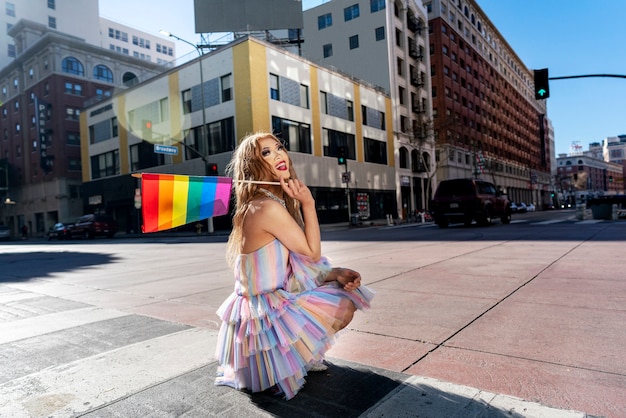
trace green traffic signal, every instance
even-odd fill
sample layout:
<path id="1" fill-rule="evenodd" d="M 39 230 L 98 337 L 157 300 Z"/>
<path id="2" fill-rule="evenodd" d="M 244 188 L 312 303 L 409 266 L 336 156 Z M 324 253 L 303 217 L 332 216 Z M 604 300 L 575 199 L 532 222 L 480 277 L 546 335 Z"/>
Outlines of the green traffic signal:
<path id="1" fill-rule="evenodd" d="M 539 100 L 542 99 L 547 99 L 549 96 L 549 79 L 548 68 L 543 68 L 545 69 L 534 70 L 534 83 L 535 99 Z"/>
<path id="2" fill-rule="evenodd" d="M 347 165 L 347 161 L 345 156 L 345 152 L 346 150 L 345 146 L 339 146 L 338 149 L 338 155 L 337 157 L 338 165 Z"/>

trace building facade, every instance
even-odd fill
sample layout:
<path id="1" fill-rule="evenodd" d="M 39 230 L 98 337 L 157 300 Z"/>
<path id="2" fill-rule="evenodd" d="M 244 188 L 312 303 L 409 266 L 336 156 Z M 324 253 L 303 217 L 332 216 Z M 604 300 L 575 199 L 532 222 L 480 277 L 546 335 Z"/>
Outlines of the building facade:
<path id="1" fill-rule="evenodd" d="M 578 202 L 601 196 L 624 194 L 624 177 L 622 164 L 606 161 L 592 149 L 584 152 L 568 154 L 559 154 L 557 161 L 557 172 L 559 199 L 563 202 L 574 204 Z"/>
<path id="2" fill-rule="evenodd" d="M 284 141 L 300 178 L 311 188 L 315 196 L 320 222 L 348 222 L 354 212 L 363 219 L 382 218 L 395 211 L 395 165 L 391 102 L 386 92 L 317 65 L 270 43 L 251 37 L 243 37 L 185 64 L 124 91 L 88 108 L 81 115 L 81 135 L 85 212 L 106 212 L 116 218 L 122 231 L 137 231 L 140 213 L 134 206 L 134 194 L 139 185 L 131 173 L 154 172 L 205 176 L 208 166 L 216 165 L 221 176 L 239 140 L 249 133 L 261 131 L 273 132 Z M 340 149 L 345 151 L 348 166 L 338 165 Z M 230 217 L 214 220 L 230 227 Z M 168 155 L 161 153 L 161 146 L 167 147 Z"/>
<path id="3" fill-rule="evenodd" d="M 392 102 L 391 128 L 394 133 L 394 156 L 397 161 L 395 179 L 397 194 L 398 217 L 406 218 L 409 213 L 427 208 L 436 182 L 436 174 L 434 162 L 434 137 L 432 133 L 432 108 L 430 96 L 430 58 L 427 53 L 428 41 L 426 10 L 420 2 L 399 0 L 395 1 L 377 0 L 334 0 L 304 11 L 304 32 L 303 55 L 313 61 L 367 81 L 388 91 Z"/>
<path id="4" fill-rule="evenodd" d="M 24 223 L 34 235 L 42 236 L 56 222 L 73 220 L 82 214 L 83 207 L 81 195 L 82 169 L 79 118 L 84 107 L 112 96 L 116 90 L 147 79 L 164 71 L 165 67 L 93 45 L 80 38 L 51 29 L 46 25 L 22 19 L 8 31 L 16 44 L 17 56 L 0 70 L 0 157 L 7 185 L 2 188 L 3 200 L 9 199 L 16 204 L 0 207 L 0 220 L 11 227 L 14 236 Z"/>
<path id="5" fill-rule="evenodd" d="M 434 126 L 436 141 L 437 176 L 439 180 L 464 177 L 484 178 L 507 192 L 511 201 L 533 202 L 539 209 L 550 205 L 554 178 L 551 172 L 552 139 L 545 101 L 535 99 L 533 71 L 528 69 L 474 0 L 435 0 L 424 2 L 428 13 L 429 46 Z"/>
<path id="6" fill-rule="evenodd" d="M 86 43 L 113 50 L 119 53 L 162 65 L 170 65 L 176 55 L 175 45 L 173 41 L 139 30 L 99 16 L 99 0 L 6 0 L 4 4 L 4 10 L 0 10 L 0 27 L 7 29 L 0 32 L 0 69 L 9 64 L 18 54 L 17 45 L 9 32 L 22 18 L 40 24 L 51 30 L 75 36 L 84 39 Z"/>

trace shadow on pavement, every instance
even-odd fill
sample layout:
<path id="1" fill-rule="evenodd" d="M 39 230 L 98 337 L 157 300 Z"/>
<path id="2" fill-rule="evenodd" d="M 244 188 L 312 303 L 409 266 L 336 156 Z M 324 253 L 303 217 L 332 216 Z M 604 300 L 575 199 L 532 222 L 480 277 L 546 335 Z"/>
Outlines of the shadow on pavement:
<path id="1" fill-rule="evenodd" d="M 26 281 L 36 278 L 45 278 L 57 273 L 63 273 L 78 270 L 84 268 L 116 262 L 117 258 L 107 254 L 75 252 L 68 251 L 62 252 L 43 252 L 29 252 L 0 254 L 0 283 L 12 283 Z"/>

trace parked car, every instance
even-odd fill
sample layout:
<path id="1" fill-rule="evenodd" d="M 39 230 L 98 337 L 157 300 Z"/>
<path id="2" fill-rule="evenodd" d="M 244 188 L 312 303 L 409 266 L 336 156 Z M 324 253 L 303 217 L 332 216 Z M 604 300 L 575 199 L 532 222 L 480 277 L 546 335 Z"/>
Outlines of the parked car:
<path id="1" fill-rule="evenodd" d="M 474 220 L 481 225 L 489 225 L 493 218 L 499 217 L 502 223 L 507 224 L 511 222 L 511 203 L 505 194 L 498 190 L 492 183 L 475 179 L 453 179 L 441 181 L 434 195 L 432 208 L 434 220 L 439 227 L 444 228 L 453 222 L 462 222 L 468 227 Z"/>
<path id="2" fill-rule="evenodd" d="M 530 204 L 526 205 L 527 207 L 527 211 L 530 212 L 535 212 L 536 210 L 536 208 L 534 204 L 532 203 L 528 203 Z"/>
<path id="3" fill-rule="evenodd" d="M 517 211 L 520 213 L 526 213 L 528 210 L 526 204 L 522 202 L 520 202 L 516 204 L 518 209 Z"/>
<path id="4" fill-rule="evenodd" d="M 4 225 L 0 225 L 0 240 L 10 240 L 10 230 L 8 226 Z"/>
<path id="5" fill-rule="evenodd" d="M 510 206 L 511 208 L 511 213 L 517 213 L 519 212 L 519 208 L 515 202 L 511 202 Z"/>
<path id="6" fill-rule="evenodd" d="M 57 223 L 48 231 L 47 238 L 49 240 L 56 239 L 61 240 L 65 240 L 70 238 L 70 230 L 74 225 L 70 223 Z"/>
<path id="7" fill-rule="evenodd" d="M 117 223 L 110 215 L 99 215 L 89 214 L 87 215 L 83 215 L 74 222 L 74 226 L 70 230 L 70 237 L 78 237 L 86 239 L 92 239 L 98 236 L 105 236 L 111 239 L 117 232 Z"/>

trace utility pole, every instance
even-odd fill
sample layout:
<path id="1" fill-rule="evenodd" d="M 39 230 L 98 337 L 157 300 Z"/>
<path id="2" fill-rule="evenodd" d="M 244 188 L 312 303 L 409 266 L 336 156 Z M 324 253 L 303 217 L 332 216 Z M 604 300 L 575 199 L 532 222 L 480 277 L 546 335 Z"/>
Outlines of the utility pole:
<path id="1" fill-rule="evenodd" d="M 200 152 L 183 143 L 185 147 L 193 149 L 203 160 L 205 164 L 205 176 L 210 175 L 209 163 L 207 158 L 209 149 L 208 138 L 206 134 L 206 113 L 203 73 L 202 57 L 203 55 L 202 49 L 197 45 L 190 42 L 164 30 L 159 30 L 163 35 L 174 38 L 191 46 L 195 49 L 199 56 L 198 61 L 199 65 L 200 83 L 201 108 L 202 115 L 201 138 L 201 142 L 199 140 Z M 210 234 L 214 233 L 213 218 L 207 218 L 207 232 Z"/>

